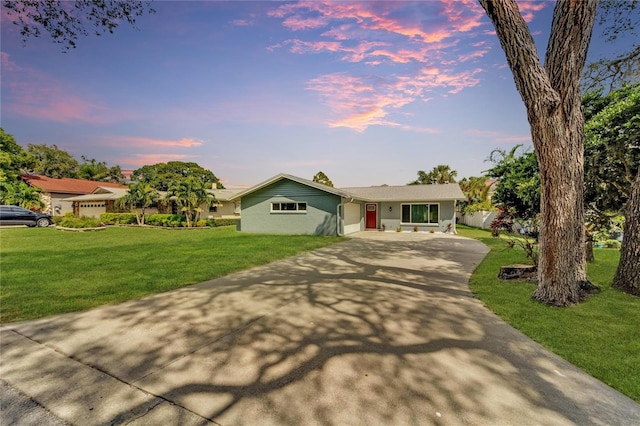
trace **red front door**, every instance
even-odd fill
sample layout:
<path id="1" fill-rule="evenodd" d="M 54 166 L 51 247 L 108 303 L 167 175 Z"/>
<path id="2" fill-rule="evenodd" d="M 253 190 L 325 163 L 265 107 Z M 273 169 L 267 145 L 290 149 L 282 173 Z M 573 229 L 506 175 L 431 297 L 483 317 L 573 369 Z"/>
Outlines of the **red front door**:
<path id="1" fill-rule="evenodd" d="M 377 228 L 377 205 L 375 204 L 366 204 L 365 227 L 368 229 L 375 228 L 373 229 Z"/>

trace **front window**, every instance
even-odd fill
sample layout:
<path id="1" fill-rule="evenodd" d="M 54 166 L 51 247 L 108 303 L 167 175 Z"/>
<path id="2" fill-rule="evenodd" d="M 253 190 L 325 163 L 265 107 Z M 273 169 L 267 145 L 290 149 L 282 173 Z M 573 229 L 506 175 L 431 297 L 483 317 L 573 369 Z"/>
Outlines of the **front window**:
<path id="1" fill-rule="evenodd" d="M 401 216 L 402 223 L 419 224 L 439 224 L 439 204 L 402 204 L 402 218 Z"/>
<path id="2" fill-rule="evenodd" d="M 307 202 L 275 202 L 271 204 L 271 212 L 280 213 L 297 212 L 306 213 L 307 207 Z"/>

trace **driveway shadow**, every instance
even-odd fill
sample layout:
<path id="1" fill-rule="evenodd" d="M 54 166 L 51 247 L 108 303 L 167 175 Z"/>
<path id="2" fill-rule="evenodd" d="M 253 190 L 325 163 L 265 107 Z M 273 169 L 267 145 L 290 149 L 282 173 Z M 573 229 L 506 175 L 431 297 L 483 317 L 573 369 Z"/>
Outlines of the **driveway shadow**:
<path id="1" fill-rule="evenodd" d="M 151 410 L 159 400 L 184 408 L 187 412 L 221 424 L 555 424 L 610 424 L 621 418 L 640 421 L 638 405 L 548 352 L 498 319 L 471 296 L 467 286 L 468 276 L 488 251 L 480 242 L 452 236 L 381 236 L 366 235 L 326 248 L 200 284 L 119 305 L 4 327 L 3 333 L 13 333 L 102 374 L 156 399 L 136 399 L 125 392 L 106 397 L 111 406 L 123 400 L 123 412 L 110 420 L 122 424 Z M 69 387 L 59 405 L 48 401 L 50 411 L 72 423 L 86 406 L 68 406 L 97 390 L 72 384 L 84 382 L 70 369 L 64 378 L 45 366 L 25 365 L 23 352 L 3 351 L 1 377 L 17 387 L 37 389 L 34 400 L 46 400 L 46 392 L 56 392 L 63 382 Z"/>

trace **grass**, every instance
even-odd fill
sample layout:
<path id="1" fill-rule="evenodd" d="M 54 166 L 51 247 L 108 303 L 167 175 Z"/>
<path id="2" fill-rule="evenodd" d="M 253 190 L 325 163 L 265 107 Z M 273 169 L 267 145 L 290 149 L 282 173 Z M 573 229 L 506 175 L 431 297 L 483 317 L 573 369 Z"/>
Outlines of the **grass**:
<path id="1" fill-rule="evenodd" d="M 6 323 L 83 310 L 106 304 L 113 304 L 181 287 L 214 278 L 341 241 L 339 237 L 264 235 L 239 233 L 232 227 L 198 229 L 194 230 L 165 230 L 130 227 L 110 227 L 100 232 L 62 232 L 53 228 L 20 228 L 0 230 L 0 322 Z"/>
<path id="2" fill-rule="evenodd" d="M 500 266 L 515 263 L 527 263 L 522 249 L 504 250 L 505 242 L 491 236 L 489 231 L 457 226 L 460 235 L 478 239 L 490 247 L 491 251 L 474 272 L 470 280 L 471 290 L 486 306 L 510 324 L 531 338 L 583 370 L 640 403 L 640 319 L 640 299 L 615 290 L 610 286 L 619 260 L 619 251 L 614 249 L 595 249 L 595 262 L 588 265 L 588 277 L 603 290 L 581 304 L 565 308 L 556 308 L 536 302 L 530 299 L 536 284 L 520 282 L 507 282 L 496 279 Z"/>

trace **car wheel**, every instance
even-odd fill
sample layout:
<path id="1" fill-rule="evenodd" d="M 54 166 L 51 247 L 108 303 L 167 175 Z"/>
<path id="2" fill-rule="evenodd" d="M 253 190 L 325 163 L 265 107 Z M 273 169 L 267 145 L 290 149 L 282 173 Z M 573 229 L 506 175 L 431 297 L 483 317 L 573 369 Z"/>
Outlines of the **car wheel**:
<path id="1" fill-rule="evenodd" d="M 48 227 L 50 224 L 49 220 L 45 218 L 42 218 L 37 220 L 36 225 L 39 227 Z"/>

